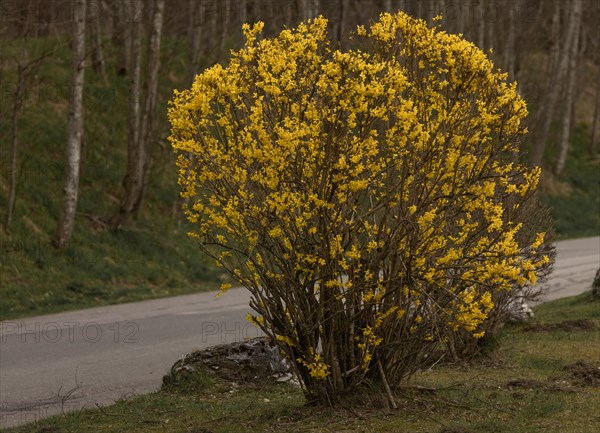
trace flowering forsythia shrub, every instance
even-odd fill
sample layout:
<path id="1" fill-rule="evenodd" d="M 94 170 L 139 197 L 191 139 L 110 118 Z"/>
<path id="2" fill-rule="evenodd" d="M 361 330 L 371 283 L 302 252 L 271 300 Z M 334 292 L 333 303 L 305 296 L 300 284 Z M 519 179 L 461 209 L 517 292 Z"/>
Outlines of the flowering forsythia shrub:
<path id="1" fill-rule="evenodd" d="M 247 43 L 224 67 L 217 65 L 198 75 L 191 89 L 176 93 L 168 112 L 172 127 L 171 142 L 177 154 L 182 195 L 189 200 L 186 214 L 202 249 L 252 293 L 251 305 L 257 313 L 248 318 L 278 343 L 298 370 L 307 398 L 333 402 L 345 391 L 368 379 L 395 385 L 415 372 L 432 348 L 458 343 L 454 335 L 481 338 L 497 301 L 517 287 L 532 285 L 549 266 L 544 232 L 534 227 L 530 214 L 540 171 L 518 164 L 518 142 L 526 131 L 521 122 L 528 110 L 516 90 L 477 47 L 458 36 L 446 34 L 402 13 L 384 15 L 368 29 L 358 27 L 351 49 L 345 52 L 330 47 L 324 17 L 306 22 L 271 39 L 260 39 L 262 23 L 244 27 Z"/>

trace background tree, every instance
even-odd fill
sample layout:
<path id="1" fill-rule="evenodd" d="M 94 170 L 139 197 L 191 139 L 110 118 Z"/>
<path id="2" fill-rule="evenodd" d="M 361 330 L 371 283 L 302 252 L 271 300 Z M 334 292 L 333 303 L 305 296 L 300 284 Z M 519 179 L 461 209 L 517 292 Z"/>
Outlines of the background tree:
<path id="1" fill-rule="evenodd" d="M 559 139 L 558 144 L 559 154 L 554 167 L 554 172 L 558 177 L 564 168 L 569 148 L 572 126 L 571 124 L 574 107 L 575 91 L 575 86 L 578 75 L 577 65 L 578 63 L 580 34 L 582 14 L 582 0 L 573 0 L 570 20 L 575 29 L 573 30 L 574 36 L 570 42 L 571 46 L 566 46 L 564 55 L 567 57 L 568 65 L 566 80 L 564 102 L 564 112 L 562 115 Z"/>
<path id="2" fill-rule="evenodd" d="M 112 4 L 113 22 L 113 28 L 112 39 L 113 45 L 118 49 L 118 60 L 115 62 L 117 66 L 117 71 L 119 75 L 124 75 L 129 72 L 131 63 L 132 35 L 132 29 L 141 18 L 136 18 L 135 14 L 138 8 L 141 8 L 143 3 L 138 0 L 113 0 Z"/>
<path id="3" fill-rule="evenodd" d="M 23 103 L 23 96 L 27 82 L 30 76 L 35 70 L 39 63 L 52 54 L 53 50 L 47 51 L 43 49 L 40 55 L 32 59 L 30 57 L 29 50 L 26 48 L 21 51 L 19 59 L 15 59 L 17 71 L 17 78 L 13 96 L 13 102 L 11 124 L 11 151 L 10 174 L 9 188 L 6 212 L 4 222 L 5 229 L 10 229 L 13 215 L 16 198 L 16 193 L 18 162 L 18 127 L 20 115 Z"/>
<path id="4" fill-rule="evenodd" d="M 141 3 L 134 3 L 135 7 L 135 32 L 133 36 L 132 55 L 135 63 L 131 88 L 131 98 L 132 110 L 130 124 L 130 139 L 128 147 L 128 162 L 124 182 L 125 192 L 118 211 L 113 218 L 111 224 L 113 228 L 119 228 L 127 218 L 134 214 L 139 210 L 144 194 L 149 156 L 149 146 L 151 141 L 154 113 L 156 106 L 158 87 L 158 73 L 160 65 L 160 53 L 164 6 L 164 0 L 155 0 L 152 16 L 152 23 L 148 49 L 148 59 L 145 97 L 143 110 L 139 115 L 139 84 L 137 80 L 141 54 L 138 50 L 141 43 L 141 19 L 137 20 L 136 18 L 141 16 L 142 8 Z"/>
<path id="5" fill-rule="evenodd" d="M 60 218 L 52 243 L 58 249 L 64 248 L 71 238 L 75 221 L 75 216 L 77 205 L 79 182 L 79 174 L 84 127 L 83 118 L 83 94 L 85 63 L 85 35 L 86 13 L 86 0 L 76 0 L 73 4 L 72 38 L 71 87 L 69 95 L 68 135 L 67 146 L 67 164 Z"/>
<path id="6" fill-rule="evenodd" d="M 568 2 L 557 2 L 565 8 L 568 14 L 568 18 L 567 27 L 562 41 L 557 38 L 556 44 L 562 42 L 557 60 L 552 67 L 552 78 L 550 83 L 563 83 L 568 75 L 568 71 L 570 59 L 570 52 L 579 33 L 578 29 L 580 16 L 573 11 L 578 8 L 579 0 L 571 0 Z M 546 93 L 546 97 L 543 102 L 543 114 L 540 112 L 541 122 L 531 157 L 531 162 L 536 165 L 542 165 L 542 160 L 550 136 L 550 132 L 557 104 L 561 89 L 560 86 L 552 85 Z M 555 13 L 559 13 L 558 9 Z"/>
<path id="7" fill-rule="evenodd" d="M 100 19 L 101 15 L 100 11 L 101 3 L 97 0 L 88 0 L 89 2 L 87 9 L 91 38 L 91 63 L 94 71 L 100 75 L 105 83 L 107 80 L 105 62 L 102 45 L 102 35 Z"/>

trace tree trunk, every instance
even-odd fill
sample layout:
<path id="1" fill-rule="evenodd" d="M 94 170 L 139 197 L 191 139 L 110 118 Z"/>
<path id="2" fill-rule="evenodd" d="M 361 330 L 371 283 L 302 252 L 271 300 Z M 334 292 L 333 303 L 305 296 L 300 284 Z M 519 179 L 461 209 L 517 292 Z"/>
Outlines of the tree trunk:
<path id="1" fill-rule="evenodd" d="M 91 55 L 92 61 L 92 66 L 95 72 L 100 75 L 101 79 L 106 83 L 107 79 L 105 67 L 105 62 L 102 47 L 102 39 L 100 23 L 100 15 L 99 10 L 100 4 L 98 0 L 89 0 L 88 13 L 92 45 Z"/>
<path id="2" fill-rule="evenodd" d="M 478 6 L 478 10 L 476 15 L 478 23 L 478 29 L 477 44 L 480 49 L 484 50 L 485 40 L 485 5 L 484 0 L 479 0 Z"/>
<path id="3" fill-rule="evenodd" d="M 239 4 L 240 20 L 242 22 L 237 24 L 243 24 L 247 22 L 248 21 L 247 10 L 247 0 L 241 0 L 239 2 Z"/>
<path id="4" fill-rule="evenodd" d="M 560 91 L 560 86 L 556 84 L 564 81 L 567 74 L 569 60 L 568 49 L 572 46 L 577 28 L 576 23 L 576 15 L 581 15 L 581 11 L 577 14 L 572 12 L 570 15 L 563 48 L 559 56 L 559 61 L 556 62 L 548 90 L 542 104 L 544 108 L 542 115 L 542 123 L 539 129 L 531 157 L 531 163 L 540 167 L 549 137 L 556 105 Z M 581 6 L 580 0 L 574 0 L 571 2 L 567 3 L 567 8 L 573 4 Z"/>
<path id="5" fill-rule="evenodd" d="M 597 151 L 598 145 L 598 138 L 600 134 L 600 70 L 600 62 L 597 66 L 598 70 L 597 71 L 596 98 L 595 104 L 594 117 L 592 129 L 592 134 L 588 150 L 589 156 L 594 156 Z"/>
<path id="6" fill-rule="evenodd" d="M 484 9 L 484 18 L 486 21 L 486 38 L 487 42 L 485 46 L 485 50 L 493 49 L 495 44 L 495 35 L 496 23 L 495 19 L 496 15 L 495 11 L 496 3 L 491 3 L 488 7 L 492 9 Z"/>
<path id="7" fill-rule="evenodd" d="M 61 213 L 58 226 L 52 243 L 56 248 L 61 249 L 70 241 L 72 235 L 77 204 L 80 161 L 81 155 L 81 146 L 83 134 L 83 88 L 84 82 L 85 40 L 86 0 L 75 0 L 73 4 L 72 47 L 71 78 L 71 90 L 69 96 L 69 104 L 67 150 L 67 164 L 66 177 L 64 186 Z"/>
<path id="8" fill-rule="evenodd" d="M 550 52 L 549 59 L 547 67 L 549 72 L 548 79 L 552 79 L 552 74 L 554 70 L 560 62 L 560 50 L 561 16 L 561 2 L 554 2 L 554 9 L 552 18 L 551 37 L 554 42 L 551 47 Z"/>
<path id="9" fill-rule="evenodd" d="M 230 31 L 230 17 L 231 13 L 230 6 L 230 0 L 221 0 L 221 4 L 224 9 L 221 19 L 221 35 L 219 39 L 219 49 L 218 58 L 220 59 L 226 54 L 225 49 L 227 37 Z"/>
<path id="10" fill-rule="evenodd" d="M 144 193 L 148 160 L 148 146 L 157 96 L 158 86 L 158 73 L 160 65 L 160 52 L 164 5 L 164 0 L 155 0 L 152 20 L 152 24 L 149 47 L 145 102 L 141 120 L 139 116 L 139 62 L 141 58 L 141 20 L 134 20 L 133 59 L 135 63 L 131 87 L 131 100 L 130 135 L 129 139 L 127 172 L 124 179 L 125 193 L 118 212 L 112 220 L 110 225 L 115 229 L 121 227 L 125 220 L 139 210 Z M 141 16 L 142 7 L 140 3 L 136 3 L 135 16 Z"/>
<path id="11" fill-rule="evenodd" d="M 596 31 L 595 33 L 595 37 L 590 40 L 593 52 L 595 52 L 595 63 L 597 76 L 596 87 L 596 96 L 594 114 L 593 122 L 592 126 L 591 137 L 588 148 L 588 155 L 593 158 L 598 150 L 598 140 L 600 133 L 600 32 Z M 597 7 L 596 14 L 600 11 Z"/>
<path id="12" fill-rule="evenodd" d="M 337 31 L 337 39 L 341 49 L 344 49 L 346 45 L 345 43 L 345 39 L 347 24 L 347 20 L 349 4 L 349 0 L 340 0 L 339 17 L 339 21 Z"/>
<path id="13" fill-rule="evenodd" d="M 17 162 L 18 140 L 18 121 L 25 75 L 25 69 L 19 64 L 17 69 L 17 86 L 15 90 L 13 107 L 11 131 L 12 135 L 10 175 L 9 193 L 5 218 L 5 229 L 9 230 L 12 223 L 12 217 L 14 208 L 16 193 L 16 180 Z"/>
<path id="14" fill-rule="evenodd" d="M 142 6 L 137 4 L 142 2 L 138 0 L 115 0 L 118 2 L 115 9 L 116 21 L 114 37 L 113 42 L 119 51 L 119 59 L 117 65 L 117 73 L 122 76 L 127 75 L 132 67 L 131 63 L 132 51 L 132 28 L 134 29 L 136 25 L 141 25 L 142 15 L 136 16 L 136 10 Z"/>
<path id="15" fill-rule="evenodd" d="M 303 21 L 308 19 L 311 18 L 310 13 L 310 4 L 311 0 L 301 0 L 301 7 L 302 11 L 301 12 L 301 16 Z"/>
<path id="16" fill-rule="evenodd" d="M 504 67 L 509 76 L 509 80 L 515 80 L 515 67 L 516 45 L 515 47 L 516 39 L 516 18 L 515 9 L 517 6 L 517 0 L 512 0 L 507 2 L 508 11 L 507 24 L 506 45 L 504 51 Z"/>
<path id="17" fill-rule="evenodd" d="M 468 25 L 468 12 L 467 8 L 470 6 L 466 3 L 457 2 L 458 18 L 457 23 L 458 33 L 464 35 L 469 26 Z"/>
<path id="18" fill-rule="evenodd" d="M 574 101 L 575 85 L 577 77 L 577 60 L 578 54 L 582 12 L 582 0 L 574 0 L 573 9 L 571 13 L 572 17 L 571 19 L 574 23 L 575 28 L 574 33 L 575 35 L 570 46 L 566 47 L 568 60 L 568 78 L 564 106 L 565 107 L 561 123 L 561 129 L 559 143 L 560 152 L 554 168 L 555 175 L 559 176 L 565 166 L 568 153 L 571 131 L 571 122 L 574 105 Z"/>
<path id="19" fill-rule="evenodd" d="M 191 22 L 189 28 L 189 41 L 190 45 L 189 68 L 189 76 L 188 80 L 191 85 L 200 68 L 202 32 L 202 30 L 204 15 L 204 6 L 201 0 L 190 0 L 190 18 Z"/>
<path id="20" fill-rule="evenodd" d="M 139 178 L 143 178 L 141 173 L 143 169 L 143 159 L 144 155 L 140 153 L 139 139 L 140 131 L 140 88 L 142 44 L 141 19 L 143 12 L 143 2 L 132 2 L 133 9 L 131 12 L 132 21 L 131 36 L 131 76 L 129 86 L 129 123 L 127 157 L 127 168 L 124 180 L 125 193 L 118 212 L 112 219 L 111 224 L 112 228 L 118 228 L 126 217 L 132 210 L 132 204 L 135 200 L 135 197 L 139 188 L 137 184 Z"/>

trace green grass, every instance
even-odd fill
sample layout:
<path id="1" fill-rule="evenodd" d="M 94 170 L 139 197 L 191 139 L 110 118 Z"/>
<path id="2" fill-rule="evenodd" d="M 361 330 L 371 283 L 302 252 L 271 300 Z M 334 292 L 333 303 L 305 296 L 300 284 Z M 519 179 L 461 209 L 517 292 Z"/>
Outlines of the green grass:
<path id="1" fill-rule="evenodd" d="M 0 320 L 18 317 L 181 294 L 216 288 L 219 275 L 211 262 L 201 255 L 196 245 L 186 234 L 191 229 L 179 211 L 177 175 L 173 156 L 167 141 L 166 103 L 174 88 L 183 88 L 185 84 L 185 48 L 176 41 L 166 39 L 163 49 L 159 105 L 157 112 L 156 142 L 152 144 L 149 183 L 141 211 L 135 220 L 130 221 L 119 231 L 108 230 L 97 222 L 110 218 L 116 212 L 119 200 L 123 193 L 122 182 L 126 164 L 128 108 L 128 77 L 117 76 L 114 66 L 108 65 L 108 82 L 104 83 L 91 68 L 86 70 L 84 98 L 85 106 L 85 139 L 83 148 L 78 208 L 74 233 L 70 245 L 61 253 L 50 246 L 59 215 L 64 171 L 70 48 L 57 39 L 30 40 L 29 51 L 35 53 L 44 44 L 58 46 L 56 53 L 42 63 L 34 81 L 29 82 L 19 124 L 18 178 L 16 204 L 11 230 L 0 233 Z M 10 151 L 10 133 L 1 134 L 2 172 L 0 176 L 0 214 L 4 220 L 8 188 Z M 12 113 L 12 99 L 8 84 L 15 82 L 15 67 L 7 61 L 2 76 L 5 92 L 1 101 L 3 112 Z M 5 44 L 7 59 L 24 48 L 18 40 L 14 45 Z M 0 116 L 0 130 L 10 132 L 10 116 Z"/>
<path id="2" fill-rule="evenodd" d="M 547 188 L 542 191 L 541 199 L 550 209 L 557 234 L 559 238 L 569 238 L 600 235 L 600 157 L 591 158 L 587 153 L 587 149 L 590 138 L 589 130 L 583 125 L 578 125 L 574 130 L 566 167 L 558 178 L 552 181 L 557 188 Z M 547 165 L 551 166 L 556 157 L 557 150 L 554 146 L 550 146 L 546 161 Z"/>
<path id="3" fill-rule="evenodd" d="M 411 386 L 395 393 L 399 409 L 391 411 L 382 399 L 367 391 L 358 392 L 338 409 L 306 406 L 300 391 L 288 385 L 268 385 L 231 388 L 230 384 L 208 380 L 203 376 L 194 379 L 196 391 L 188 384 L 172 383 L 162 391 L 128 400 L 100 409 L 83 411 L 49 418 L 8 432 L 17 433 L 50 431 L 55 432 L 126 432 L 229 433 L 253 431 L 260 432 L 335 432 L 520 433 L 595 433 L 600 426 L 600 417 L 597 411 L 600 393 L 600 385 L 588 386 L 577 382 L 563 367 L 581 361 L 600 369 L 600 303 L 588 293 L 537 306 L 535 322 L 525 325 L 513 325 L 503 328 L 498 349 L 488 357 L 466 365 L 442 365 L 416 375 L 410 384 L 436 389 L 432 394 Z M 558 329 L 546 332 L 530 332 L 526 327 L 575 319 L 591 321 L 595 329 L 568 332 Z"/>

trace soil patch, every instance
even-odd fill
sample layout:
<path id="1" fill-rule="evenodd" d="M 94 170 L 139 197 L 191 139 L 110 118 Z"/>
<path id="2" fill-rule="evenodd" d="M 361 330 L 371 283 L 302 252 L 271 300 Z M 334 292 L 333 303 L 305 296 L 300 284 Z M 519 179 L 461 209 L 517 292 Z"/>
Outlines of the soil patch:
<path id="1" fill-rule="evenodd" d="M 600 387 L 600 367 L 589 364 L 582 361 L 577 362 L 566 366 L 562 369 L 569 373 L 570 381 L 575 385 L 583 387 Z"/>
<path id="2" fill-rule="evenodd" d="M 517 379 L 509 381 L 506 385 L 506 387 L 512 389 L 516 388 L 525 389 L 537 389 L 546 388 L 547 385 L 540 381 L 532 379 L 526 379 L 520 378 L 522 379 Z"/>
<path id="3" fill-rule="evenodd" d="M 473 431 L 462 427 L 444 427 L 438 432 L 441 433 L 473 433 Z"/>

